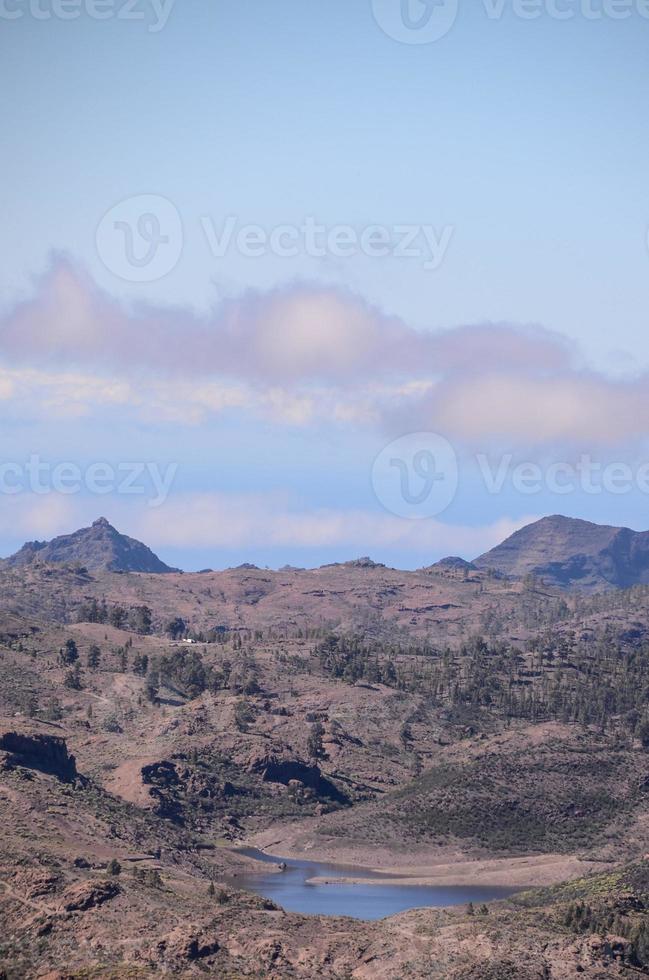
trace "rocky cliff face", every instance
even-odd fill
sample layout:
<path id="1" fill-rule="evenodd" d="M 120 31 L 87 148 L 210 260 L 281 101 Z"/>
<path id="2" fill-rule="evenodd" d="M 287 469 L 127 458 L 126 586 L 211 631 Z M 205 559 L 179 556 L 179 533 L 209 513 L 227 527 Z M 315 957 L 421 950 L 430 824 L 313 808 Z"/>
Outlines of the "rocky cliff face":
<path id="1" fill-rule="evenodd" d="M 329 799 L 341 804 L 349 802 L 344 795 L 332 781 L 324 777 L 319 767 L 315 764 L 309 764 L 293 758 L 284 758 L 271 755 L 256 761 L 251 767 L 253 771 L 261 772 L 263 779 L 268 782 L 278 783 L 288 786 L 294 783 L 305 787 L 313 791 L 318 798 Z"/>
<path id="2" fill-rule="evenodd" d="M 131 572 L 166 573 L 179 571 L 163 563 L 146 545 L 117 531 L 103 516 L 95 521 L 90 528 L 83 528 L 71 534 L 58 537 L 49 542 L 32 541 L 27 543 L 16 553 L 6 560 L 6 564 L 13 567 L 28 565 L 36 559 L 46 562 L 80 563 L 91 571 L 101 570 Z"/>
<path id="3" fill-rule="evenodd" d="M 649 532 L 636 532 L 629 529 L 595 524 L 585 521 L 553 515 L 518 530 L 501 544 L 475 560 L 474 564 L 481 569 L 490 568 L 509 576 L 518 577 L 534 574 L 554 585 L 591 591 L 614 588 L 627 588 L 633 585 L 649 583 Z"/>
<path id="4" fill-rule="evenodd" d="M 54 775 L 64 782 L 72 782 L 77 776 L 75 758 L 68 753 L 66 742 L 63 738 L 40 734 L 25 734 L 14 731 L 0 733 L 0 751 L 6 753 L 6 762 L 10 767 L 16 765 Z"/>

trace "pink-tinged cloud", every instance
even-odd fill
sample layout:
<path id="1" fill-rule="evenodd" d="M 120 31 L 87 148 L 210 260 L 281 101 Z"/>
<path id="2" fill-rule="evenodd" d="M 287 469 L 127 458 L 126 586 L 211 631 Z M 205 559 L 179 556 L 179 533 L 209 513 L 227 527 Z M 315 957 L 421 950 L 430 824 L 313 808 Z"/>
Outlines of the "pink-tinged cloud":
<path id="1" fill-rule="evenodd" d="M 66 258 L 56 257 L 47 273 L 36 284 L 35 295 L 7 311 L 0 321 L 0 350 L 5 362 L 36 366 L 60 364 L 103 370 L 117 367 L 127 372 L 144 370 L 186 376 L 223 375 L 245 380 L 276 384 L 323 382 L 341 385 L 356 383 L 359 379 L 404 378 L 461 373 L 481 367 L 521 368 L 533 361 L 536 367 L 551 371 L 570 362 L 570 349 L 561 338 L 540 329 L 493 325 L 434 332 L 415 331 L 396 317 L 386 315 L 349 290 L 299 282 L 264 293 L 250 291 L 220 304 L 211 315 L 201 317 L 188 310 L 138 305 L 127 308 L 99 289 L 89 276 Z"/>
<path id="2" fill-rule="evenodd" d="M 452 377 L 442 382 L 409 408 L 412 419 L 429 427 L 437 427 L 450 438 L 465 443 L 486 445 L 491 440 L 506 439 L 517 445 L 556 445 L 562 443 L 585 446 L 634 442 L 649 435 L 649 381 L 646 377 L 624 381 L 610 379 L 594 373 L 564 371 L 554 375 L 528 371 L 518 373 L 497 372 L 487 373 L 474 372 L 470 377 Z"/>
<path id="3" fill-rule="evenodd" d="M 304 426 L 325 421 L 338 425 L 378 426 L 395 435 L 408 431 L 433 430 L 458 443 L 487 447 L 492 443 L 531 447 L 568 444 L 611 445 L 644 438 L 649 431 L 649 380 L 644 376 L 622 381 L 586 368 L 574 343 L 540 327 L 487 324 L 437 331 L 419 331 L 380 310 L 349 290 L 299 282 L 263 293 L 250 291 L 221 303 L 208 315 L 201 316 L 188 309 L 125 305 L 110 297 L 68 259 L 56 257 L 31 297 L 8 310 L 0 320 L 0 353 L 5 371 L 0 398 L 11 399 L 23 382 L 11 372 L 72 370 L 89 379 L 82 386 L 89 402 L 103 389 L 91 377 L 120 381 L 122 402 L 144 416 L 197 424 L 216 411 L 233 410 L 261 415 L 275 423 Z"/>

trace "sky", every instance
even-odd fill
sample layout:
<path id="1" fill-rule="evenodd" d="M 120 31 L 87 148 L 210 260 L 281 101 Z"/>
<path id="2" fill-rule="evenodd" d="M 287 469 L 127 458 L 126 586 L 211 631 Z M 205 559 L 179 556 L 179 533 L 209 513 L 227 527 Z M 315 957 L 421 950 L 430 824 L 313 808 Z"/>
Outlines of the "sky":
<path id="1" fill-rule="evenodd" d="M 649 185 L 648 0 L 236 0 L 0 0 L 2 182 L 0 186 L 0 410 L 4 422 L 0 472 L 0 556 L 31 539 L 51 538 L 105 516 L 121 530 L 144 540 L 164 559 L 187 570 L 240 564 L 311 566 L 365 555 L 398 567 L 422 567 L 449 553 L 473 558 L 530 520 L 553 512 L 642 529 L 649 527 Z"/>

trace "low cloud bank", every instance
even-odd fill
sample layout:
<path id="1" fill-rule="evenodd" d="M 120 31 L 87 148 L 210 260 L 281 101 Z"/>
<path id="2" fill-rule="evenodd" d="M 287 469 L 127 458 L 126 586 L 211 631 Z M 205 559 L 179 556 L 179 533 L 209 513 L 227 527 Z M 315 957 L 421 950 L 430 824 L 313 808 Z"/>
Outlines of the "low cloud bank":
<path id="1" fill-rule="evenodd" d="M 64 497 L 56 494 L 38 497 L 26 494 L 6 498 L 0 514 L 0 536 L 5 540 L 48 539 L 90 524 L 103 512 L 120 531 L 142 540 L 156 551 L 170 549 L 213 551 L 212 564 L 220 567 L 219 550 L 290 549 L 299 561 L 300 550 L 337 549 L 342 560 L 369 553 L 375 557 L 382 551 L 403 550 L 420 557 L 421 566 L 451 552 L 473 557 L 489 549 L 535 517 L 531 516 L 513 520 L 505 518 L 483 526 L 446 525 L 436 521 L 409 521 L 370 510 L 299 509 L 283 497 L 264 494 L 184 493 L 173 496 L 162 506 L 154 509 L 113 497 L 109 500 Z"/>

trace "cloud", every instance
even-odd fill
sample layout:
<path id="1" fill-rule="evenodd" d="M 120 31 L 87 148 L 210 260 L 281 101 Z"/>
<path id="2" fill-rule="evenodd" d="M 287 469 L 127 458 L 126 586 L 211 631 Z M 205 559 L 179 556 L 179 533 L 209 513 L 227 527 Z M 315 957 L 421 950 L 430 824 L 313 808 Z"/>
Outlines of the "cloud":
<path id="1" fill-rule="evenodd" d="M 202 317 L 186 310 L 138 305 L 126 308 L 100 290 L 86 274 L 66 258 L 57 257 L 45 275 L 35 284 L 35 295 L 7 311 L 0 324 L 0 350 L 5 361 L 18 365 L 43 366 L 59 364 L 123 370 L 129 373 L 161 373 L 168 376 L 203 377 L 216 375 L 275 385 L 300 381 L 356 381 L 360 374 L 369 377 L 399 368 L 413 370 L 417 335 L 394 318 L 388 318 L 349 292 L 305 284 L 286 287 L 262 294 L 249 291 L 237 299 L 224 301 L 210 316 Z"/>
<path id="2" fill-rule="evenodd" d="M 213 565 L 219 568 L 219 550 L 291 549 L 299 555 L 300 550 L 338 549 L 342 560 L 369 553 L 375 557 L 389 550 L 403 550 L 419 556 L 422 566 L 450 553 L 473 557 L 486 551 L 535 517 L 512 520 L 504 518 L 488 525 L 475 527 L 444 524 L 436 521 L 409 521 L 380 512 L 358 509 L 298 509 L 282 495 L 263 494 L 183 493 L 169 498 L 162 506 L 155 508 L 114 496 L 100 499 L 83 496 L 72 497 L 54 493 L 39 495 L 24 493 L 4 497 L 0 515 L 0 534 L 5 540 L 46 539 L 75 530 L 103 514 L 121 531 L 142 540 L 156 551 L 170 549 L 214 549 Z"/>
<path id="3" fill-rule="evenodd" d="M 576 345 L 556 333 L 531 325 L 483 324 L 433 331 L 416 330 L 345 289 L 298 282 L 263 293 L 250 291 L 221 303 L 208 315 L 198 315 L 189 309 L 121 304 L 99 289 L 85 272 L 60 255 L 35 285 L 34 294 L 6 311 L 0 319 L 0 400 L 17 404 L 20 410 L 72 415 L 105 410 L 132 412 L 144 420 L 194 425 L 226 412 L 244 412 L 279 425 L 304 426 L 323 424 L 380 428 L 387 436 L 428 429 L 446 436 L 458 447 L 555 447 L 579 444 L 611 446 L 641 439 L 649 434 L 649 378 L 645 375 L 620 380 L 589 369 Z"/>
<path id="4" fill-rule="evenodd" d="M 441 383 L 410 408 L 412 422 L 424 427 L 435 427 L 450 439 L 465 444 L 488 446 L 496 440 L 517 446 L 545 446 L 570 445 L 611 447 L 644 438 L 649 434 L 649 381 L 647 377 L 625 381 L 614 380 L 588 372 L 567 372 L 546 376 L 530 369 L 517 373 L 495 372 L 450 378 Z"/>
<path id="5" fill-rule="evenodd" d="M 256 548 L 263 542 L 263 548 L 322 549 L 327 548 L 346 549 L 348 557 L 392 549 L 403 549 L 420 555 L 423 564 L 449 552 L 476 557 L 536 517 L 513 520 L 504 518 L 486 526 L 474 527 L 443 524 L 435 520 L 411 521 L 380 512 L 358 509 L 320 508 L 306 511 L 297 509 L 280 496 L 247 494 L 235 495 L 208 493 L 180 495 L 169 499 L 162 507 L 143 511 L 138 517 L 137 527 L 145 537 L 165 547 Z"/>
<path id="6" fill-rule="evenodd" d="M 537 328 L 514 328 L 498 325 L 433 332 L 416 331 L 395 317 L 389 316 L 346 289 L 301 282 L 260 293 L 251 290 L 236 298 L 223 301 L 209 316 L 199 316 L 188 310 L 122 305 L 99 289 L 87 274 L 65 257 L 55 257 L 45 275 L 35 283 L 35 294 L 7 311 L 0 321 L 0 352 L 7 363 L 40 367 L 59 364 L 103 370 L 119 368 L 130 374 L 143 372 L 188 377 L 223 376 L 277 387 L 305 383 L 343 387 L 363 382 L 460 373 L 474 369 L 476 362 L 485 367 L 504 366 L 514 369 L 532 362 L 546 370 L 555 370 L 570 359 L 569 347 L 561 338 Z"/>

